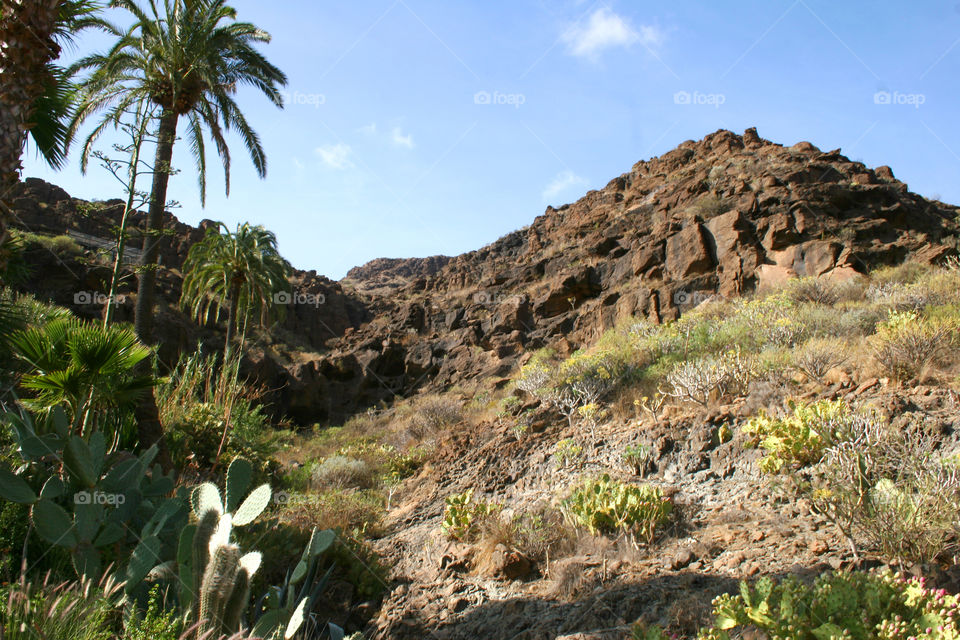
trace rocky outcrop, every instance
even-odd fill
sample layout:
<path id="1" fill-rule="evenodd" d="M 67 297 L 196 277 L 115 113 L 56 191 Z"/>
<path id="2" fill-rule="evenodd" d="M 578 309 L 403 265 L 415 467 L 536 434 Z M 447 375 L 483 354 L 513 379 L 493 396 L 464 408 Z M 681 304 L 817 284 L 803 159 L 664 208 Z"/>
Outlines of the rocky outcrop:
<path id="1" fill-rule="evenodd" d="M 619 321 L 638 315 L 656 322 L 675 318 L 699 300 L 712 295 L 736 296 L 788 277 L 809 276 L 847 278 L 879 266 L 911 260 L 934 262 L 955 251 L 960 235 L 958 208 L 915 195 L 886 167 L 871 169 L 834 151 L 822 152 L 807 141 L 787 147 L 764 140 L 751 128 L 741 135 L 722 130 L 637 165 L 602 188 L 559 208 L 550 207 L 530 225 L 478 250 L 450 258 L 380 259 L 354 269 L 338 284 L 312 272 L 296 272 L 295 289 L 324 299 L 323 304 L 294 307 L 274 333 L 274 348 L 251 355 L 250 370 L 272 392 L 271 400 L 301 423 L 339 421 L 354 411 L 426 388 L 444 388 L 471 378 L 501 378 L 508 375 L 528 351 L 549 345 L 563 354 L 588 343 Z M 96 215 L 78 216 L 79 203 L 53 185 L 28 180 L 15 204 L 25 227 L 54 234 L 72 227 L 105 234 L 119 215 L 108 208 Z M 171 218 L 168 227 L 176 230 L 164 246 L 165 321 L 176 349 L 189 348 L 191 323 L 175 312 L 181 262 L 189 245 L 203 234 Z"/>

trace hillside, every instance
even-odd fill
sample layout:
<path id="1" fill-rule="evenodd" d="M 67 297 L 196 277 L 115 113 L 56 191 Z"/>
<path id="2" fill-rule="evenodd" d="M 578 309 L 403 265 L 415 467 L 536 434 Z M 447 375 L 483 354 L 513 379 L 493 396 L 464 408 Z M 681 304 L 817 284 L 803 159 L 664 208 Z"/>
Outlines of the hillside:
<path id="1" fill-rule="evenodd" d="M 274 413 L 298 426 L 278 455 L 285 497 L 277 515 L 301 526 L 340 527 L 351 579 L 339 581 L 323 606 L 337 622 L 379 640 L 485 638 L 591 640 L 638 637 L 646 623 L 663 625 L 672 637 L 691 637 L 711 620 L 711 599 L 737 590 L 738 580 L 793 576 L 809 581 L 824 571 L 883 565 L 925 575 L 936 586 L 960 592 L 956 518 L 928 515 L 960 501 L 956 464 L 960 415 L 960 208 L 912 194 L 888 167 L 872 168 L 804 142 L 787 147 L 764 140 L 752 128 L 741 135 L 722 130 L 635 166 L 600 190 L 536 218 L 530 225 L 463 256 L 374 260 L 335 282 L 313 272 L 295 272 L 295 292 L 317 303 L 290 305 L 285 320 L 255 336 L 242 366 Z M 85 203 L 41 181 L 26 180 L 13 204 L 29 243 L 26 258 L 39 275 L 21 287 L 93 318 L 99 309 L 74 303 L 75 292 L 103 292 L 108 267 L 94 240 L 110 238 L 119 203 Z M 893 478 L 913 500 L 932 502 L 919 524 L 865 522 L 849 535 L 838 527 L 826 493 L 809 490 L 827 472 L 831 448 L 842 444 L 940 467 L 899 465 Z M 223 343 L 221 327 L 199 328 L 176 307 L 185 252 L 204 232 L 170 219 L 162 253 L 159 354 L 167 366 L 199 342 L 214 351 Z M 621 514 L 579 521 L 571 499 L 585 482 L 601 483 L 604 472 L 615 486 L 651 486 L 641 504 L 666 510 L 646 529 L 612 524 Z M 132 272 L 126 284 L 119 319 L 133 317 Z M 935 554 L 919 543 L 943 528 Z M 930 485 L 951 501 L 934 503 Z M 769 637 L 746 628 L 740 637 Z M 936 471 L 936 485 L 919 483 Z"/>
<path id="2" fill-rule="evenodd" d="M 317 305 L 295 305 L 271 340 L 249 356 L 248 371 L 274 393 L 270 401 L 299 424 L 340 422 L 355 411 L 424 389 L 441 389 L 466 381 L 508 375 L 524 352 L 550 346 L 569 354 L 624 318 L 641 315 L 656 322 L 677 318 L 684 308 L 709 295 L 735 296 L 792 276 L 833 276 L 841 278 L 909 260 L 934 263 L 951 251 L 958 233 L 957 208 L 912 194 L 887 166 L 871 169 L 834 151 L 822 152 L 805 141 L 786 147 L 761 139 L 753 128 L 740 136 L 723 129 L 696 142 L 689 141 L 659 158 L 639 162 L 628 172 L 570 205 L 548 210 L 530 225 L 480 249 L 452 258 L 381 259 L 353 269 L 340 284 L 313 273 L 297 271 L 296 291 L 324 301 Z M 24 230 L 49 234 L 76 232 L 107 239 L 119 213 L 118 200 L 93 208 L 53 186 L 28 179 L 13 204 Z M 176 311 L 181 265 L 187 249 L 203 232 L 177 222 L 162 248 L 162 360 L 174 363 L 176 352 L 196 344 L 196 329 Z M 104 288 L 105 270 L 75 265 L 66 270 L 52 257 L 34 254 L 56 286 L 36 282 L 27 288 L 47 294 Z"/>

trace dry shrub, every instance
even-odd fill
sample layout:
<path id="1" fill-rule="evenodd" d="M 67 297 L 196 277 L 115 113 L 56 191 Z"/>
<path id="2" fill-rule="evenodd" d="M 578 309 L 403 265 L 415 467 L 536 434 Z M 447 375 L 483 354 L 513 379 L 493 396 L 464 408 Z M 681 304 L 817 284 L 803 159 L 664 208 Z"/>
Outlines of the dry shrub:
<path id="1" fill-rule="evenodd" d="M 805 343 L 797 352 L 794 357 L 794 365 L 810 379 L 823 383 L 826 373 L 832 369 L 841 365 L 848 360 L 847 345 L 843 340 L 826 338 L 815 338 Z"/>
<path id="2" fill-rule="evenodd" d="M 284 506 L 281 519 L 303 530 L 310 530 L 315 527 L 319 529 L 336 529 L 363 537 L 378 537 L 384 533 L 382 521 L 385 513 L 384 497 L 378 491 L 368 490 L 332 490 L 320 492 L 290 496 L 289 502 Z"/>
<path id="3" fill-rule="evenodd" d="M 782 371 L 769 371 L 762 377 L 751 381 L 748 386 L 744 411 L 749 415 L 757 415 L 761 410 L 771 415 L 780 415 L 786 410 L 786 402 L 793 392 L 788 381 Z"/>
<path id="4" fill-rule="evenodd" d="M 422 399 L 415 405 L 407 418 L 407 432 L 415 439 L 422 440 L 440 432 L 460 422 L 463 416 L 463 406 L 461 402 L 449 396 L 443 395 L 430 395 Z"/>
<path id="5" fill-rule="evenodd" d="M 680 363 L 667 377 L 667 382 L 671 388 L 666 394 L 682 401 L 692 401 L 703 406 L 716 399 L 724 399 L 734 395 L 742 394 L 755 374 L 755 367 L 749 359 L 742 357 L 738 348 L 720 357 L 711 357 Z"/>
<path id="6" fill-rule="evenodd" d="M 938 321 L 929 321 L 923 318 L 915 311 L 891 312 L 887 321 L 881 324 L 872 340 L 873 355 L 886 374 L 896 378 L 907 379 L 917 376 L 930 366 L 944 365 L 957 329 L 949 323 Z"/>
<path id="7" fill-rule="evenodd" d="M 789 281 L 786 288 L 788 296 L 797 303 L 812 303 L 822 305 L 831 306 L 838 302 L 840 298 L 837 284 L 829 279 L 820 277 L 806 277 Z"/>
<path id="8" fill-rule="evenodd" d="M 342 455 L 334 455 L 315 466 L 311 474 L 312 481 L 318 488 L 331 489 L 362 488 L 370 488 L 375 482 L 376 471 L 365 461 Z"/>

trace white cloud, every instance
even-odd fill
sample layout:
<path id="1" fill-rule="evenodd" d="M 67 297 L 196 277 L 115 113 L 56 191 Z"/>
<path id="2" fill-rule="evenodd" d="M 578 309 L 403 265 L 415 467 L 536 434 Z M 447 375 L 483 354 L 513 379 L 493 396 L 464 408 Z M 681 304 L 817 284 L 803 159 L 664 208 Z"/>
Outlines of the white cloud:
<path id="1" fill-rule="evenodd" d="M 591 14 L 586 24 L 577 23 L 569 28 L 562 36 L 570 54 L 595 60 L 603 50 L 618 47 L 627 47 L 639 41 L 651 49 L 663 43 L 665 35 L 658 27 L 641 25 L 639 32 L 628 21 L 608 8 L 603 7 Z"/>
<path id="2" fill-rule="evenodd" d="M 556 197 L 574 187 L 581 187 L 586 185 L 587 181 L 583 178 L 568 170 L 559 173 L 545 188 L 542 195 L 545 200 Z"/>
<path id="3" fill-rule="evenodd" d="M 342 143 L 323 145 L 314 150 L 324 164 L 330 168 L 340 170 L 352 167 L 353 165 L 349 158 L 352 150 L 349 145 Z"/>
<path id="4" fill-rule="evenodd" d="M 405 147 L 411 149 L 414 147 L 414 143 L 412 134 L 404 135 L 399 127 L 395 127 L 392 132 L 392 141 L 395 145 Z"/>
<path id="5" fill-rule="evenodd" d="M 648 25 L 641 25 L 639 29 L 639 41 L 647 47 L 656 50 L 663 44 L 666 39 L 666 34 L 663 30 L 656 26 Z"/>
<path id="6" fill-rule="evenodd" d="M 371 136 L 376 134 L 377 130 L 377 124 L 374 122 L 367 125 L 360 127 L 358 131 L 365 135 Z"/>

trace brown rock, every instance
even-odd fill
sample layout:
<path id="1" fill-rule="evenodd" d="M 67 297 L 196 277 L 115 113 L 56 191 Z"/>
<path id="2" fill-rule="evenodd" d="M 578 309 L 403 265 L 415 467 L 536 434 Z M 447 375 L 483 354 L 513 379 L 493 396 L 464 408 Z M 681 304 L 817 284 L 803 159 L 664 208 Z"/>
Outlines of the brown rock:
<path id="1" fill-rule="evenodd" d="M 529 573 L 531 569 L 531 564 L 528 559 L 516 551 L 512 550 L 499 543 L 495 548 L 490 558 L 490 570 L 492 575 L 510 580 L 515 580 L 521 578 Z"/>
<path id="2" fill-rule="evenodd" d="M 701 224 L 697 223 L 689 226 L 667 239 L 666 248 L 666 263 L 668 272 L 675 278 L 686 278 L 692 275 L 704 273 L 712 269 L 713 264 Z"/>

